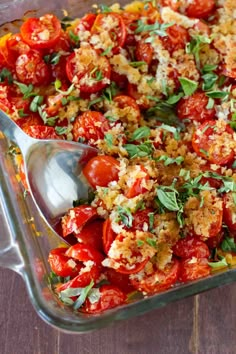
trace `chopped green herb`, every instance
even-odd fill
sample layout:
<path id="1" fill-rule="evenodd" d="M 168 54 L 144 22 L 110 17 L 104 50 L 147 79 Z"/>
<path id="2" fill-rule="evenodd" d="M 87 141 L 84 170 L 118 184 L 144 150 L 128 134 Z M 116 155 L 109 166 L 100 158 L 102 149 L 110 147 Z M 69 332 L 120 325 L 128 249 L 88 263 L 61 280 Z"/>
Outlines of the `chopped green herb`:
<path id="1" fill-rule="evenodd" d="M 98 7 L 99 8 L 101 13 L 107 13 L 112 12 L 112 9 L 108 6 L 104 4 L 99 4 Z"/>
<path id="2" fill-rule="evenodd" d="M 201 148 L 198 150 L 203 154 L 208 157 L 209 155 L 209 153 L 205 150 Z"/>
<path id="3" fill-rule="evenodd" d="M 129 63 L 132 67 L 136 68 L 144 65 L 146 65 L 148 64 L 144 61 L 134 61 Z"/>
<path id="4" fill-rule="evenodd" d="M 83 304 L 88 296 L 88 295 L 94 284 L 94 282 L 95 281 L 91 280 L 90 284 L 84 288 L 82 290 L 79 296 L 75 302 L 74 301 L 73 308 L 74 310 L 78 310 Z"/>
<path id="5" fill-rule="evenodd" d="M 101 54 L 101 56 L 105 56 L 110 53 L 113 47 L 112 46 L 108 46 L 106 50 L 104 50 Z"/>
<path id="6" fill-rule="evenodd" d="M 157 158 L 155 158 L 155 161 L 164 161 L 164 165 L 167 166 L 171 164 L 177 163 L 175 164 L 180 165 L 184 160 L 185 159 L 181 156 L 176 157 L 178 158 L 173 158 L 167 156 L 167 155 L 163 155 Z"/>
<path id="7" fill-rule="evenodd" d="M 148 138 L 150 135 L 150 128 L 146 126 L 145 126 L 137 128 L 135 131 L 134 131 L 130 140 L 132 141 L 137 140 L 143 139 L 144 138 Z"/>
<path id="8" fill-rule="evenodd" d="M 208 262 L 208 265 L 213 268 L 218 268 L 227 267 L 228 265 L 227 261 L 226 260 L 224 256 L 220 261 L 216 262 Z"/>
<path id="9" fill-rule="evenodd" d="M 149 231 L 152 232 L 154 225 L 154 212 L 150 212 L 149 214 L 148 212 L 149 222 Z"/>
<path id="10" fill-rule="evenodd" d="M 232 168 L 235 169 L 236 169 L 236 159 L 232 164 Z"/>
<path id="11" fill-rule="evenodd" d="M 62 105 L 65 106 L 68 102 L 67 98 L 66 97 L 62 97 L 61 100 Z"/>
<path id="12" fill-rule="evenodd" d="M 180 127 L 174 127 L 166 124 L 162 124 L 158 127 L 161 129 L 163 129 L 167 131 L 172 133 L 174 137 L 175 140 L 180 140 Z"/>
<path id="13" fill-rule="evenodd" d="M 166 101 L 167 104 L 173 105 L 177 103 L 184 95 L 181 91 L 179 94 L 174 94 L 169 96 L 169 97 Z"/>
<path id="14" fill-rule="evenodd" d="M 209 91 L 211 92 L 207 92 L 206 95 L 211 98 L 222 99 L 223 99 L 229 96 L 229 92 L 221 91 Z"/>
<path id="15" fill-rule="evenodd" d="M 112 148 L 113 144 L 113 140 L 114 138 L 112 134 L 108 133 L 107 133 L 104 135 L 104 139 L 108 147 L 108 148 Z"/>
<path id="16" fill-rule="evenodd" d="M 23 95 L 23 99 L 26 99 L 30 97 L 38 95 L 34 92 L 33 93 L 34 86 L 32 84 L 26 85 L 22 83 L 15 81 L 14 80 L 14 84 L 15 84 L 19 87 L 20 91 Z"/>
<path id="17" fill-rule="evenodd" d="M 0 73 L 0 82 L 4 82 L 6 79 L 10 85 L 11 84 L 13 83 L 13 77 L 11 73 L 8 69 L 4 68 L 3 68 Z"/>
<path id="18" fill-rule="evenodd" d="M 148 142 L 143 142 L 145 143 L 137 145 L 131 144 L 126 144 L 123 146 L 126 150 L 128 153 L 130 158 L 143 157 L 151 156 L 153 151 L 153 147 L 152 143 Z"/>
<path id="19" fill-rule="evenodd" d="M 175 189 L 170 190 L 170 188 L 161 186 L 160 185 L 157 189 L 157 196 L 162 205 L 168 210 L 171 211 L 177 211 L 181 209 L 181 207 L 178 203 L 177 201 L 178 191 Z"/>
<path id="20" fill-rule="evenodd" d="M 198 86 L 198 82 L 194 81 L 184 77 L 180 77 L 179 80 L 182 88 L 184 92 L 185 96 L 190 96 L 196 91 Z"/>
<path id="21" fill-rule="evenodd" d="M 191 178 L 190 175 L 190 171 L 189 170 L 181 169 L 179 173 L 179 176 L 184 178 L 185 181 L 189 180 Z"/>
<path id="22" fill-rule="evenodd" d="M 215 102 L 213 98 L 209 97 L 208 102 L 206 108 L 207 109 L 212 109 L 214 106 Z"/>
<path id="23" fill-rule="evenodd" d="M 117 213 L 118 211 L 119 218 L 125 226 L 130 227 L 128 228 L 132 227 L 133 220 L 133 216 L 129 208 L 127 207 L 118 206 L 117 209 Z"/>
<path id="24" fill-rule="evenodd" d="M 236 244 L 233 237 L 232 238 L 230 237 L 225 237 L 222 242 L 220 246 L 221 248 L 224 252 L 229 252 L 227 251 L 232 252 L 230 251 L 235 252 L 236 252 Z"/>
<path id="25" fill-rule="evenodd" d="M 56 125 L 55 130 L 58 135 L 62 135 L 67 133 L 68 131 L 68 127 L 65 127 L 57 126 Z"/>
<path id="26" fill-rule="evenodd" d="M 203 66 L 202 71 L 204 73 L 210 72 L 216 70 L 218 66 L 219 65 L 216 65 L 212 64 L 214 65 L 208 64 L 207 64 Z"/>
<path id="27" fill-rule="evenodd" d="M 218 78 L 218 74 L 217 76 L 216 74 L 211 72 L 209 72 L 205 73 L 202 77 L 203 81 L 204 81 L 202 87 L 203 90 L 206 91 L 213 89 L 214 85 L 216 82 Z"/>
<path id="28" fill-rule="evenodd" d="M 186 53 L 189 54 L 193 54 L 195 58 L 195 59 L 198 69 L 200 69 L 200 52 L 204 44 L 210 44 L 212 40 L 208 37 L 201 35 L 196 35 L 198 36 L 193 36 L 191 41 L 186 45 Z"/>
<path id="29" fill-rule="evenodd" d="M 24 109 L 22 109 L 24 108 L 20 109 L 19 108 L 18 113 L 20 117 L 25 117 L 29 115 L 29 114 L 24 113 Z"/>
<path id="30" fill-rule="evenodd" d="M 147 236 L 146 241 L 151 247 L 156 248 L 157 248 L 156 240 L 148 237 Z"/>
<path id="31" fill-rule="evenodd" d="M 75 43 L 76 47 L 78 45 L 80 40 L 79 36 L 75 34 L 71 29 L 69 32 L 69 36 L 71 40 Z"/>
<path id="32" fill-rule="evenodd" d="M 33 112 L 37 112 L 40 105 L 42 104 L 44 98 L 45 97 L 41 96 L 38 95 L 34 97 L 30 104 L 30 110 Z"/>
<path id="33" fill-rule="evenodd" d="M 144 243 L 144 241 L 139 239 L 137 241 L 137 245 L 138 247 L 142 247 Z"/>

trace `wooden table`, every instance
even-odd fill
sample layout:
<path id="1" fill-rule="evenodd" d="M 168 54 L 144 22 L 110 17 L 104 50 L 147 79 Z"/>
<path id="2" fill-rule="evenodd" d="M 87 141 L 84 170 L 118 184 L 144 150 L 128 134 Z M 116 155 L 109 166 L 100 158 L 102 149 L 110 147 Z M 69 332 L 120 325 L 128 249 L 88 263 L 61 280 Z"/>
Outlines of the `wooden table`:
<path id="1" fill-rule="evenodd" d="M 46 324 L 38 317 L 29 300 L 26 292 L 24 283 L 18 275 L 9 270 L 0 269 L 0 354 L 190 354 L 236 354 L 236 283 L 209 291 L 203 294 L 174 303 L 145 315 L 117 323 L 111 327 L 80 335 L 71 335 L 62 333 Z"/>

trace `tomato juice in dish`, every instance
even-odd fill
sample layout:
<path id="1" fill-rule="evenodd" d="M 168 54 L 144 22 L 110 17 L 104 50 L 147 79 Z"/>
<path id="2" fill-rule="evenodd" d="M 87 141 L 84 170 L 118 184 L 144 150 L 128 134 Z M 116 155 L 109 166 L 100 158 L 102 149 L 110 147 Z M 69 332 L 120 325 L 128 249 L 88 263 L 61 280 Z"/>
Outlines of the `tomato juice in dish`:
<path id="1" fill-rule="evenodd" d="M 124 7 L 99 5 L 79 19 L 65 18 L 61 21 L 52 14 L 26 19 L 18 33 L 5 35 L 0 41 L 0 107 L 29 135 L 38 138 L 63 139 L 78 141 L 96 147 L 100 154 L 90 160 L 82 171 L 92 189 L 86 200 L 71 201 L 71 207 L 61 219 L 62 236 L 73 241 L 70 247 L 51 249 L 48 259 L 52 271 L 50 275 L 51 286 L 60 300 L 77 311 L 94 314 L 171 288 L 176 285 L 209 276 L 216 270 L 235 265 L 236 261 L 236 158 L 236 95 L 235 28 L 233 14 L 236 10 L 236 1 L 162 0 L 155 4 L 151 2 L 134 2 Z M 25 188 L 24 172 L 21 164 L 20 175 Z"/>

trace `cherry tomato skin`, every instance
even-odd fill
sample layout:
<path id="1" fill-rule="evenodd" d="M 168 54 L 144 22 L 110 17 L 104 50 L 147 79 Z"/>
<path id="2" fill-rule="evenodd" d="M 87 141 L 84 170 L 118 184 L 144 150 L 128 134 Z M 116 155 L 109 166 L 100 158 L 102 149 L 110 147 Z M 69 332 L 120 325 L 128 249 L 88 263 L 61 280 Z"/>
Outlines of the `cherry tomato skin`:
<path id="1" fill-rule="evenodd" d="M 35 125 L 27 126 L 27 125 L 23 127 L 24 132 L 34 138 L 39 139 L 63 139 L 58 135 L 57 135 L 54 128 L 52 127 L 39 125 Z"/>
<path id="2" fill-rule="evenodd" d="M 82 244 L 80 243 L 78 243 L 68 248 L 65 253 L 66 256 L 77 260 L 81 262 L 93 261 L 95 264 L 100 265 L 104 258 L 104 256 L 98 251 L 91 246 Z"/>
<path id="3" fill-rule="evenodd" d="M 152 61 L 153 57 L 153 50 L 152 46 L 148 43 L 147 43 L 143 40 L 139 40 L 137 44 L 135 54 L 137 60 L 139 61 L 143 61 L 147 63 L 147 65 L 150 65 Z"/>
<path id="4" fill-rule="evenodd" d="M 236 208 L 234 203 L 233 194 L 234 193 L 230 192 L 223 195 L 223 219 L 226 224 L 231 232 L 236 233 Z"/>
<path id="5" fill-rule="evenodd" d="M 105 155 L 98 155 L 100 156 L 96 156 L 89 160 L 89 161 L 86 165 L 83 170 L 83 173 L 89 183 L 94 189 L 98 186 L 105 187 L 112 181 L 117 181 L 118 179 L 119 167 L 119 163 L 116 159 L 111 156 Z"/>
<path id="6" fill-rule="evenodd" d="M 148 258 L 136 263 L 132 268 L 133 269 L 128 269 L 124 262 L 124 265 L 120 265 L 119 268 L 116 269 L 117 272 L 123 274 L 135 274 L 139 272 L 144 268 L 147 263 L 149 259 Z"/>
<path id="7" fill-rule="evenodd" d="M 112 49 L 112 53 L 114 54 L 118 53 L 123 46 L 124 46 L 126 38 L 126 28 L 124 22 L 122 18 L 119 14 L 115 13 L 109 13 L 107 14 L 98 14 L 94 23 L 91 29 L 91 33 L 92 35 L 101 33 L 101 31 L 107 31 L 112 42 L 113 42 Z M 112 26 L 112 29 L 109 30 L 109 26 L 107 24 L 108 19 L 117 25 Z"/>
<path id="8" fill-rule="evenodd" d="M 206 2 L 203 0 L 194 0 L 188 5 L 186 9 L 186 13 L 188 17 L 201 18 L 206 18 L 211 14 L 214 9 L 215 5 L 215 1 L 213 0 L 209 0 Z"/>
<path id="9" fill-rule="evenodd" d="M 68 78 L 71 83 L 74 83 L 77 88 L 83 93 L 96 93 L 106 87 L 110 83 L 111 69 L 110 64 L 108 60 L 105 56 L 101 56 L 95 49 L 88 47 L 76 49 L 67 59 L 66 68 L 66 73 Z M 87 59 L 90 58 L 90 60 Z"/>
<path id="10" fill-rule="evenodd" d="M 126 294 L 122 292 L 119 288 L 112 285 L 104 285 L 99 288 L 100 293 L 100 297 L 98 301 L 94 303 L 90 303 L 89 299 L 87 298 L 81 311 L 92 314 L 100 313 L 104 311 L 121 305 L 125 303 L 126 301 Z"/>
<path id="11" fill-rule="evenodd" d="M 207 258 L 210 256 L 210 252 L 207 245 L 202 241 L 197 238 L 197 237 L 188 236 L 186 237 L 178 240 L 176 244 L 174 245 L 173 250 L 174 255 L 175 255 L 181 258 L 190 258 L 194 257 L 199 258 Z"/>
<path id="12" fill-rule="evenodd" d="M 82 288 L 87 286 L 91 283 L 92 279 L 93 281 L 97 281 L 101 273 L 101 267 L 95 266 L 91 266 L 93 267 L 89 270 L 91 271 L 83 272 L 82 273 L 77 275 L 76 277 L 61 285 L 57 288 L 57 292 L 60 292 L 66 289 L 71 288 L 76 288 L 80 287 Z"/>
<path id="13" fill-rule="evenodd" d="M 86 111 L 81 115 L 76 118 L 73 127 L 72 132 L 74 141 L 78 141 L 79 139 L 80 138 L 85 139 L 88 143 L 92 145 L 99 139 L 103 139 L 104 137 L 105 132 L 106 132 L 110 129 L 109 124 L 107 120 L 102 113 L 94 111 Z"/>
<path id="14" fill-rule="evenodd" d="M 129 107 L 132 109 L 133 115 L 137 117 L 137 121 L 141 120 L 140 119 L 140 111 L 139 107 L 136 102 L 133 98 L 126 95 L 116 95 L 118 96 L 114 97 L 113 101 L 117 104 L 120 109 L 125 109 L 123 108 Z"/>
<path id="15" fill-rule="evenodd" d="M 44 62 L 42 57 L 40 53 L 36 51 L 29 51 L 29 52 L 19 55 L 16 61 L 15 66 L 16 74 L 19 81 L 25 84 L 32 84 L 36 86 L 40 86 L 40 85 L 49 83 L 51 76 L 51 72 L 49 66 Z"/>
<path id="16" fill-rule="evenodd" d="M 81 268 L 82 267 L 70 258 L 70 257 L 66 256 L 66 248 L 60 247 L 62 248 L 57 248 L 50 251 L 48 259 L 48 261 L 50 265 L 52 271 L 59 276 L 63 277 L 67 277 L 68 276 L 73 277 L 78 274 Z M 69 264 L 73 263 L 73 267 Z"/>
<path id="17" fill-rule="evenodd" d="M 186 43 L 189 41 L 189 37 L 188 32 L 184 27 L 178 25 L 174 25 L 166 29 L 167 36 L 163 37 L 162 38 L 162 42 L 165 49 L 172 53 L 177 50 L 185 48 Z"/>
<path id="18" fill-rule="evenodd" d="M 170 264 L 165 265 L 167 266 L 162 270 L 161 270 L 154 266 L 153 272 L 144 275 L 141 280 L 140 280 L 134 276 L 130 277 L 131 283 L 137 290 L 150 294 L 158 293 L 166 290 L 170 288 L 174 284 L 175 284 L 178 279 L 179 273 L 179 261 L 174 257 Z M 145 268 L 144 271 L 145 273 Z"/>
<path id="19" fill-rule="evenodd" d="M 27 131 L 28 127 L 33 126 L 43 126 L 44 123 L 43 122 L 41 118 L 38 114 L 31 113 L 29 116 L 21 118 L 16 121 L 17 125 L 20 126 L 27 134 Z M 32 128 L 30 128 L 30 129 L 32 133 Z M 29 134 L 30 135 L 31 135 L 30 131 Z M 54 131 L 55 133 L 55 130 Z"/>
<path id="20" fill-rule="evenodd" d="M 217 125 L 216 127 L 216 122 L 211 120 L 212 121 L 207 121 L 201 124 L 195 132 L 192 139 L 192 144 L 193 148 L 198 155 L 204 158 L 214 164 L 225 165 L 229 163 L 233 160 L 234 156 L 234 149 L 228 149 L 226 153 L 224 150 L 225 146 L 223 145 L 219 147 L 215 150 L 215 142 L 217 142 L 218 137 L 221 136 L 222 132 L 218 132 Z M 230 126 L 226 124 L 224 129 L 224 133 L 228 133 L 233 139 L 233 131 Z"/>
<path id="21" fill-rule="evenodd" d="M 59 19 L 55 16 L 51 14 L 47 14 L 39 18 L 30 18 L 25 21 L 21 27 L 20 31 L 23 39 L 31 48 L 36 49 L 42 49 L 49 48 L 55 45 L 59 39 L 61 32 L 61 25 Z"/>
<path id="22" fill-rule="evenodd" d="M 128 274 L 124 274 L 116 272 L 114 269 L 110 268 L 105 268 L 105 270 L 104 271 L 108 281 L 113 285 L 118 287 L 120 289 L 125 293 L 127 293 L 131 292 L 135 290 L 133 286 L 131 284 Z"/>
<path id="23" fill-rule="evenodd" d="M 78 234 L 74 233 L 78 241 L 85 245 L 88 245 L 101 252 L 103 252 L 103 248 L 102 235 L 103 225 L 104 221 L 100 219 L 95 219 L 85 224 L 82 229 Z"/>
<path id="24" fill-rule="evenodd" d="M 208 260 L 205 258 L 194 258 L 196 257 L 192 258 L 184 259 L 180 261 L 179 280 L 182 282 L 186 282 L 194 280 L 201 278 L 206 277 L 210 274 L 211 270 L 210 266 L 208 264 Z"/>
<path id="25" fill-rule="evenodd" d="M 84 31 L 90 31 L 92 27 L 97 16 L 98 15 L 91 13 L 89 13 L 82 17 L 77 27 L 77 29 Z"/>
<path id="26" fill-rule="evenodd" d="M 142 184 L 146 181 L 150 181 L 148 180 L 150 179 L 146 169 L 142 166 L 140 166 L 142 171 L 146 173 L 146 175 L 143 177 L 137 178 L 131 186 L 126 190 L 125 195 L 128 198 L 133 198 L 137 196 L 146 192 L 147 190 L 147 188 Z"/>
<path id="27" fill-rule="evenodd" d="M 117 235 L 112 228 L 111 221 L 108 217 L 108 219 L 106 219 L 103 225 L 103 248 L 105 253 L 108 254 L 110 248 Z"/>
<path id="28" fill-rule="evenodd" d="M 88 221 L 97 216 L 97 212 L 96 209 L 90 206 L 86 205 L 80 205 L 80 206 L 73 208 L 70 209 L 64 217 L 62 217 L 62 221 L 61 222 L 63 234 L 64 237 L 74 232 L 78 233 L 79 229 L 87 223 Z"/>
<path id="29" fill-rule="evenodd" d="M 147 225 L 149 229 L 150 223 L 150 219 L 149 214 L 154 212 L 154 210 L 150 208 L 145 208 L 144 210 L 140 210 L 136 212 L 133 216 L 132 230 L 138 230 L 143 231 L 145 227 L 145 225 Z"/>
<path id="30" fill-rule="evenodd" d="M 192 95 L 185 98 L 183 98 L 178 102 L 177 107 L 177 114 L 180 119 L 189 119 L 193 121 L 202 122 L 214 119 L 216 113 L 214 108 L 210 109 L 207 109 L 208 99 L 204 92 L 197 92 Z"/>
<path id="31" fill-rule="evenodd" d="M 18 56 L 22 54 L 24 54 L 30 51 L 30 46 L 25 42 L 24 42 L 22 37 L 20 33 L 16 33 L 18 34 L 12 34 L 10 38 L 8 39 L 6 43 L 8 51 L 9 56 L 9 60 L 10 60 L 13 62 L 15 62 Z"/>

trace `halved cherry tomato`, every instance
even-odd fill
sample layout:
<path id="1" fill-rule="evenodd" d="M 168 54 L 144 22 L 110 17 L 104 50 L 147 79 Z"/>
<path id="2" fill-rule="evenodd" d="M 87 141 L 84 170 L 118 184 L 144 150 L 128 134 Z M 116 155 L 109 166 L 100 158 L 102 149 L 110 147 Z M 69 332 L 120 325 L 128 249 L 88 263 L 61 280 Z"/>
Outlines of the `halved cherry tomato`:
<path id="1" fill-rule="evenodd" d="M 166 29 L 167 36 L 165 36 L 161 38 L 163 45 L 165 49 L 172 53 L 177 50 L 185 48 L 187 42 L 189 42 L 189 35 L 187 30 L 183 27 L 176 24 Z"/>
<path id="2" fill-rule="evenodd" d="M 112 181 L 117 181 L 118 179 L 119 167 L 119 163 L 116 159 L 111 156 L 105 155 L 98 155 L 100 156 L 96 156 L 89 160 L 89 161 L 86 165 L 83 170 L 83 173 L 90 185 L 94 188 L 96 188 L 96 186 L 100 186 L 105 187 Z"/>
<path id="3" fill-rule="evenodd" d="M 38 125 L 22 126 L 25 133 L 34 138 L 39 139 L 63 139 L 58 135 L 57 135 L 54 128 L 53 127 Z"/>
<path id="4" fill-rule="evenodd" d="M 104 220 L 99 219 L 95 219 L 85 224 L 79 233 L 74 233 L 74 234 L 78 241 L 85 245 L 88 245 L 99 251 L 103 252 L 103 244 L 102 240 L 103 226 Z"/>
<path id="5" fill-rule="evenodd" d="M 78 141 L 80 137 L 92 145 L 93 144 L 99 139 L 103 139 L 104 137 L 105 132 L 109 130 L 110 128 L 109 124 L 107 120 L 102 113 L 94 111 L 86 111 L 75 119 L 73 126 L 72 135 L 73 133 L 73 140 Z"/>
<path id="6" fill-rule="evenodd" d="M 81 18 L 77 27 L 76 30 L 85 31 L 90 31 L 92 27 L 97 16 L 97 15 L 93 13 L 89 13 L 87 14 Z"/>
<path id="7" fill-rule="evenodd" d="M 103 37 L 103 36 L 100 37 L 100 41 L 104 46 L 103 50 L 110 46 L 113 54 L 119 53 L 120 48 L 124 47 L 126 36 L 126 28 L 122 16 L 116 13 L 106 13 L 102 14 L 98 14 L 94 23 L 91 29 L 91 35 L 100 35 L 106 33 L 107 35 Z M 104 44 L 103 41 L 104 37 L 105 39 Z M 109 36 L 109 41 L 108 39 Z"/>
<path id="8" fill-rule="evenodd" d="M 136 43 L 135 37 L 135 33 L 134 32 L 138 25 L 138 23 L 137 22 L 140 17 L 140 13 L 138 12 L 123 11 L 121 15 L 125 25 L 127 31 L 125 43 L 126 46 L 134 46 Z"/>
<path id="9" fill-rule="evenodd" d="M 127 293 L 131 292 L 135 290 L 130 281 L 129 276 L 128 274 L 124 274 L 116 272 L 114 269 L 110 268 L 105 268 L 104 270 L 105 276 L 106 274 L 107 279 L 111 284 L 112 285 L 116 286 L 124 292 Z"/>
<path id="10" fill-rule="evenodd" d="M 215 1 L 213 0 L 209 0 L 206 2 L 203 0 L 192 0 L 191 3 L 189 3 L 186 9 L 186 13 L 188 17 L 201 18 L 207 18 L 212 12 L 215 6 Z"/>
<path id="11" fill-rule="evenodd" d="M 81 47 L 75 50 L 67 59 L 66 69 L 66 73 L 68 78 L 81 92 L 86 93 L 95 93 L 103 89 L 110 83 L 111 69 L 108 59 L 104 56 L 100 56 L 98 52 L 94 49 L 90 47 Z"/>
<path id="12" fill-rule="evenodd" d="M 132 230 L 138 230 L 143 231 L 149 229 L 150 225 L 150 213 L 153 213 L 154 211 L 153 209 L 149 208 L 145 208 L 144 210 L 140 210 L 136 212 L 133 216 Z"/>
<path id="13" fill-rule="evenodd" d="M 63 234 L 64 237 L 74 232 L 78 233 L 81 227 L 87 223 L 88 221 L 97 216 L 97 212 L 96 208 L 94 208 L 88 205 L 80 205 L 80 206 L 73 208 L 69 209 L 69 211 L 63 216 L 61 221 Z"/>
<path id="14" fill-rule="evenodd" d="M 189 119 L 193 121 L 202 122 L 214 119 L 216 114 L 215 108 L 208 109 L 207 106 L 208 102 L 208 98 L 205 94 L 204 92 L 197 92 L 192 95 L 184 98 L 183 98 L 178 102 L 177 107 L 177 114 L 180 119 Z"/>
<path id="15" fill-rule="evenodd" d="M 61 32 L 61 24 L 58 18 L 52 14 L 47 14 L 38 18 L 30 18 L 25 21 L 21 27 L 20 31 L 23 39 L 31 48 L 36 49 L 41 49 L 50 48 L 56 44 L 59 39 Z"/>
<path id="16" fill-rule="evenodd" d="M 119 88 L 124 89 L 126 88 L 128 81 L 126 76 L 124 75 L 122 75 L 113 70 L 111 70 L 111 81 L 115 82 L 119 87 Z"/>
<path id="17" fill-rule="evenodd" d="M 103 242 L 103 248 L 105 253 L 108 254 L 110 248 L 117 235 L 113 230 L 112 227 L 110 218 L 106 219 L 103 225 L 103 237 L 102 235 Z"/>
<path id="18" fill-rule="evenodd" d="M 128 83 L 127 88 L 127 95 L 133 98 L 136 102 L 142 111 L 142 109 L 148 109 L 150 106 L 149 102 L 147 98 L 145 98 L 145 96 L 138 92 L 138 90 L 137 85 L 133 84 L 132 85 L 129 81 Z M 138 100 L 141 100 L 142 98 L 143 102 L 141 103 L 137 103 Z"/>
<path id="19" fill-rule="evenodd" d="M 108 261 L 110 267 L 113 268 L 118 272 L 124 274 L 132 274 L 137 273 L 143 269 L 150 258 L 155 254 L 156 250 L 149 245 L 148 243 L 144 242 L 139 247 L 138 243 L 138 239 L 135 232 L 130 232 L 124 236 L 123 234 L 118 234 L 112 244 L 108 252 Z M 125 252 L 122 252 L 122 244 L 126 245 Z M 129 239 L 128 242 L 124 239 Z M 106 263 L 106 260 L 103 262 Z"/>
<path id="20" fill-rule="evenodd" d="M 92 314 L 99 313 L 100 313 L 104 311 L 121 305 L 125 303 L 126 299 L 126 296 L 119 288 L 112 285 L 102 285 L 99 289 L 100 295 L 99 300 L 96 302 L 91 303 L 88 298 L 86 299 L 84 304 L 81 310 L 84 312 Z"/>
<path id="21" fill-rule="evenodd" d="M 76 277 L 61 285 L 57 288 L 57 292 L 60 292 L 69 288 L 83 288 L 89 285 L 91 282 L 92 281 L 96 282 L 98 279 L 101 273 L 101 267 L 99 266 L 93 265 L 89 271 L 83 271 L 83 267 L 82 266 L 81 271 Z"/>
<path id="22" fill-rule="evenodd" d="M 147 190 L 145 184 L 150 178 L 147 172 L 146 168 L 145 168 L 142 166 L 140 166 L 141 171 L 144 172 L 144 176 L 136 179 L 132 185 L 126 188 L 125 195 L 127 198 L 133 198 L 137 196 L 146 192 Z"/>
<path id="23" fill-rule="evenodd" d="M 76 244 L 72 246 L 71 246 L 66 250 L 65 255 L 81 262 L 93 261 L 95 264 L 100 265 L 104 258 L 104 256 L 98 251 L 91 246 L 90 245 L 86 245 L 79 243 Z"/>
<path id="24" fill-rule="evenodd" d="M 151 43 L 146 43 L 145 40 L 141 40 L 137 42 L 135 53 L 136 59 L 139 61 L 143 61 L 147 63 L 147 65 L 150 65 L 152 61 L 153 57 L 153 51 L 154 53 L 153 47 L 149 44 Z"/>
<path id="25" fill-rule="evenodd" d="M 186 282 L 194 280 L 201 278 L 206 277 L 210 274 L 211 270 L 210 266 L 208 264 L 208 260 L 205 258 L 198 258 L 194 257 L 192 258 L 184 259 L 180 261 L 179 278 L 180 282 Z"/>
<path id="26" fill-rule="evenodd" d="M 233 192 L 229 192 L 230 193 L 226 193 L 223 197 L 223 219 L 226 224 L 231 232 L 235 233 L 236 231 L 236 206 L 234 200 L 233 193 L 236 194 Z"/>
<path id="27" fill-rule="evenodd" d="M 12 34 L 11 37 L 9 37 L 6 43 L 8 51 L 9 61 L 10 61 L 13 63 L 14 63 L 19 55 L 24 54 L 30 51 L 30 47 L 27 43 L 23 41 L 22 35 L 19 33 L 15 34 Z"/>
<path id="28" fill-rule="evenodd" d="M 142 271 L 142 275 L 136 274 L 130 276 L 131 283 L 136 289 L 145 293 L 150 294 L 158 293 L 164 291 L 168 289 L 177 282 L 179 274 L 179 262 L 175 257 L 171 262 L 167 264 L 163 270 L 159 269 L 157 264 L 153 264 L 150 260 Z"/>
<path id="29" fill-rule="evenodd" d="M 231 127 L 223 120 L 218 122 L 213 120 L 204 122 L 200 125 L 193 135 L 192 142 L 193 148 L 198 155 L 204 158 L 214 164 L 223 165 L 230 163 L 233 160 L 235 152 L 235 144 L 233 136 L 234 133 Z"/>
<path id="30" fill-rule="evenodd" d="M 27 131 L 28 127 L 36 125 L 37 126 L 43 126 L 43 121 L 39 115 L 34 113 L 32 113 L 27 116 L 22 118 L 17 119 L 16 123 L 27 133 Z M 29 131 L 29 135 L 31 134 Z M 31 131 L 31 128 L 30 129 Z M 55 133 L 55 130 L 54 131 Z M 59 139 L 59 136 L 58 137 Z"/>
<path id="31" fill-rule="evenodd" d="M 125 114 L 126 112 L 126 120 L 132 122 L 141 120 L 140 119 L 140 111 L 139 107 L 136 102 L 133 98 L 126 95 L 117 95 L 113 100 L 116 104 L 120 110 L 125 109 L 126 109 Z M 127 111 L 128 106 L 130 108 L 128 112 Z"/>
<path id="32" fill-rule="evenodd" d="M 51 76 L 51 72 L 49 67 L 44 61 L 40 53 L 36 51 L 31 50 L 26 53 L 19 55 L 16 61 L 15 65 L 16 73 L 18 80 L 25 84 L 32 84 L 37 86 L 49 83 Z"/>
<path id="33" fill-rule="evenodd" d="M 69 277 L 67 276 L 73 277 L 78 274 L 81 269 L 82 265 L 80 265 L 69 256 L 66 255 L 67 248 L 59 247 L 61 248 L 56 248 L 50 251 L 48 259 L 48 261 L 50 265 L 52 271 L 59 276 L 64 277 Z"/>
<path id="34" fill-rule="evenodd" d="M 178 240 L 176 244 L 173 247 L 173 253 L 177 256 L 181 258 L 189 258 L 193 257 L 200 258 L 207 258 L 210 256 L 210 252 L 206 243 L 198 239 L 197 237 L 188 236 L 186 237 Z"/>

